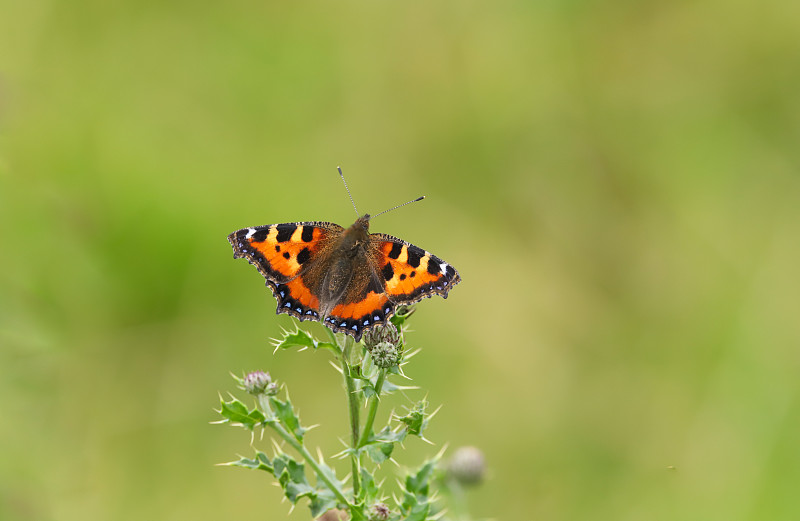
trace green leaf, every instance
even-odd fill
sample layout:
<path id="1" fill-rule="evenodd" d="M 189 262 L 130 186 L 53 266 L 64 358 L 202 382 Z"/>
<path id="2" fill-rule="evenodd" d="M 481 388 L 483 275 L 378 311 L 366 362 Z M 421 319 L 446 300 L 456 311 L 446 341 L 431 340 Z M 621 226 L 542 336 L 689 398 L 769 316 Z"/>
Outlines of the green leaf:
<path id="1" fill-rule="evenodd" d="M 417 495 L 428 496 L 430 482 L 436 468 L 437 460 L 433 458 L 432 460 L 426 461 L 416 472 L 408 475 L 405 480 L 405 489 L 410 493 Z"/>
<path id="2" fill-rule="evenodd" d="M 272 464 L 266 454 L 256 450 L 256 459 L 241 458 L 240 460 L 226 463 L 225 465 L 247 468 L 254 470 L 261 470 L 266 471 L 272 474 L 274 471 Z"/>
<path id="3" fill-rule="evenodd" d="M 427 406 L 427 401 L 424 400 L 417 403 L 413 409 L 405 416 L 396 418 L 401 422 L 404 423 L 409 434 L 415 435 L 420 437 L 427 426 L 429 417 L 424 413 Z"/>
<path id="4" fill-rule="evenodd" d="M 366 446 L 364 449 L 375 464 L 381 464 L 390 458 L 393 451 L 394 445 L 393 443 L 374 443 Z"/>
<path id="5" fill-rule="evenodd" d="M 282 401 L 276 397 L 269 397 L 270 403 L 274 411 L 275 415 L 278 419 L 297 440 L 302 442 L 304 434 L 307 430 L 301 426 L 299 418 L 294 411 L 291 403 L 287 396 L 286 401 Z"/>
<path id="6" fill-rule="evenodd" d="M 439 456 L 427 461 L 420 466 L 416 471 L 407 474 L 403 486 L 404 490 L 403 499 L 399 506 L 405 516 L 406 521 L 409 519 L 420 521 L 425 519 L 431 511 L 431 502 L 429 501 L 430 489 L 430 484 L 434 476 L 438 464 Z"/>
<path id="7" fill-rule="evenodd" d="M 285 496 L 294 504 L 302 497 L 312 497 L 316 495 L 315 491 L 308 482 L 305 476 L 304 464 L 298 462 L 286 454 L 282 452 L 273 459 L 274 474 L 284 491 Z"/>
<path id="8" fill-rule="evenodd" d="M 377 433 L 371 433 L 361 449 L 377 464 L 381 464 L 391 457 L 395 443 L 403 441 L 407 434 L 405 428 L 397 432 L 393 431 L 388 425 L 384 429 Z"/>
<path id="9" fill-rule="evenodd" d="M 336 477 L 334 470 L 323 462 L 319 462 L 318 465 L 322 472 L 334 486 L 341 490 L 344 484 Z M 319 490 L 328 489 L 327 483 L 318 478 L 317 483 L 317 489 Z"/>
<path id="10" fill-rule="evenodd" d="M 317 476 L 317 486 L 315 492 L 316 496 L 312 497 L 310 506 L 312 517 L 316 518 L 326 511 L 337 506 L 338 501 L 333 490 L 329 488 L 327 484 Z M 334 486 L 340 490 L 343 488 L 343 484 L 336 476 L 334 470 L 321 461 L 318 465 L 322 473 Z"/>
<path id="11" fill-rule="evenodd" d="M 399 306 L 394 315 L 390 319 L 393 324 L 399 329 L 400 329 L 414 312 L 416 308 L 413 306 Z"/>
<path id="12" fill-rule="evenodd" d="M 420 503 L 411 508 L 410 513 L 409 511 L 404 520 L 405 521 L 423 521 L 427 518 L 430 507 L 430 504 L 426 502 L 423 503 Z"/>
<path id="13" fill-rule="evenodd" d="M 315 497 L 311 498 L 309 506 L 313 518 L 317 518 L 329 510 L 336 507 L 338 503 L 334 494 L 328 490 L 320 490 Z"/>
<path id="14" fill-rule="evenodd" d="M 368 439 L 368 443 L 379 442 L 402 442 L 406 437 L 407 433 L 405 429 L 402 429 L 396 432 L 392 430 L 389 426 L 385 426 L 380 432 L 371 434 Z"/>
<path id="15" fill-rule="evenodd" d="M 247 429 L 251 430 L 257 425 L 262 425 L 265 420 L 264 415 L 257 409 L 249 410 L 243 403 L 236 399 L 227 402 L 221 399 L 221 408 L 220 413 L 226 421 L 235 424 L 239 424 Z"/>
<path id="16" fill-rule="evenodd" d="M 367 517 L 366 510 L 367 507 L 365 503 L 359 503 L 357 504 L 351 505 L 349 509 L 348 509 L 351 516 L 350 521 L 367 521 Z"/>
<path id="17" fill-rule="evenodd" d="M 389 394 L 396 391 L 400 389 L 402 389 L 402 387 L 398 386 L 387 379 L 386 378 L 384 382 L 381 391 L 382 394 Z"/>
<path id="18" fill-rule="evenodd" d="M 328 349 L 338 354 L 340 349 L 333 343 L 319 341 L 315 339 L 307 332 L 298 328 L 294 331 L 285 331 L 282 338 L 276 340 L 274 344 L 276 348 L 284 349 L 297 348 Z"/>
<path id="19" fill-rule="evenodd" d="M 399 365 L 395 365 L 387 369 L 387 376 L 390 375 L 398 375 L 402 374 L 401 370 Z"/>
<path id="20" fill-rule="evenodd" d="M 361 390 L 365 399 L 368 399 L 373 397 L 377 395 L 376 394 L 375 389 L 373 385 L 367 381 L 364 385 L 363 385 Z"/>
<path id="21" fill-rule="evenodd" d="M 360 481 L 361 485 L 360 498 L 363 499 L 362 503 L 369 504 L 373 503 L 377 498 L 380 491 L 374 477 L 367 469 L 362 467 L 360 473 L 361 479 Z"/>
<path id="22" fill-rule="evenodd" d="M 403 501 L 399 503 L 400 510 L 405 513 L 409 513 L 412 508 L 418 504 L 417 498 L 415 494 L 407 492 L 404 492 L 403 497 Z"/>

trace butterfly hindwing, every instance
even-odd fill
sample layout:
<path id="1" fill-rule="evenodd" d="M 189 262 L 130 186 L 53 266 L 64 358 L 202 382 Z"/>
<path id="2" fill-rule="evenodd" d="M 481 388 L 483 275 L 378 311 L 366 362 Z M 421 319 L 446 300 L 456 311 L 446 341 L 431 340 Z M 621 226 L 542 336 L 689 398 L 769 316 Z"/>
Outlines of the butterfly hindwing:
<path id="1" fill-rule="evenodd" d="M 365 256 L 359 269 L 356 273 L 348 291 L 343 300 L 332 309 L 330 315 L 325 321 L 327 326 L 338 332 L 346 332 L 359 341 L 364 331 L 378 324 L 385 323 L 394 312 L 395 304 L 385 292 L 384 286 L 379 276 Z"/>

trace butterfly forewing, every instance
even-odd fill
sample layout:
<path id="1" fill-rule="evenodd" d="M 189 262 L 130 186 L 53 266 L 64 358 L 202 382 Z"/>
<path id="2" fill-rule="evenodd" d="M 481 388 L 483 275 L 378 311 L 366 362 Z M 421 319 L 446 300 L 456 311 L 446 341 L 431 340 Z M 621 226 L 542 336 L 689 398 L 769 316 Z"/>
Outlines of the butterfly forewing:
<path id="1" fill-rule="evenodd" d="M 398 238 L 384 234 L 372 234 L 377 268 L 384 282 L 385 291 L 391 301 L 397 304 L 409 304 L 435 293 L 446 298 L 451 287 L 461 281 L 458 272 L 450 265 L 431 253 Z"/>

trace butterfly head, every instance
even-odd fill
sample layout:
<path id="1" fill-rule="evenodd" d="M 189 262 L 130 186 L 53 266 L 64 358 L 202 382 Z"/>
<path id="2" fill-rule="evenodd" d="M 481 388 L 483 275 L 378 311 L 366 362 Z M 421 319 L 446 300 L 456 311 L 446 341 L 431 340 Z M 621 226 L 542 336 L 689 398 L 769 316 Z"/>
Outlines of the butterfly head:
<path id="1" fill-rule="evenodd" d="M 369 222 L 371 217 L 369 214 L 365 214 L 357 219 L 354 224 L 349 227 L 345 232 L 344 236 L 345 244 L 344 243 L 345 249 L 357 250 L 359 246 L 365 246 L 370 239 L 369 228 Z"/>

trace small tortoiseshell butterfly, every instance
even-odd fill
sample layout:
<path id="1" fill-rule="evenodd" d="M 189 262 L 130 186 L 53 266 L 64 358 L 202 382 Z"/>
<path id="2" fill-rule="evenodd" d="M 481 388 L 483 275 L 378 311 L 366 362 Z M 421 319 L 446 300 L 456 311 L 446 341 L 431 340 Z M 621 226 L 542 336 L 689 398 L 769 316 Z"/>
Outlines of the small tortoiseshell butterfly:
<path id="1" fill-rule="evenodd" d="M 348 229 L 329 222 L 302 222 L 268 225 L 238 230 L 228 236 L 236 258 L 244 257 L 261 272 L 278 301 L 277 313 L 287 313 L 301 320 L 318 320 L 334 331 L 347 333 L 358 341 L 364 332 L 379 324 L 387 322 L 398 306 L 410 304 L 435 294 L 446 298 L 451 287 L 460 282 L 459 274 L 452 266 L 427 251 L 390 235 L 369 232 L 370 214 L 359 217 Z"/>

